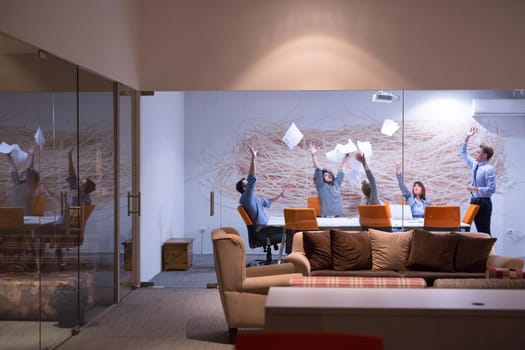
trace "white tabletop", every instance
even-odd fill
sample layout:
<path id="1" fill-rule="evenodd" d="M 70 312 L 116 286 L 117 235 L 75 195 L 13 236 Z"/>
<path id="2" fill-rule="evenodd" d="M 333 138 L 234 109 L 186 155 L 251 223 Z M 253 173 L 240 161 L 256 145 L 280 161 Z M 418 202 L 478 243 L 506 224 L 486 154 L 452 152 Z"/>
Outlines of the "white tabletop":
<path id="1" fill-rule="evenodd" d="M 317 217 L 318 226 L 321 228 L 360 228 L 359 217 L 335 217 L 331 218 L 325 217 Z M 418 219 L 407 220 L 395 219 L 391 219 L 392 227 L 397 227 L 395 228 L 404 227 L 410 228 L 423 227 L 424 225 L 424 218 L 416 218 Z M 285 223 L 284 221 L 284 217 L 276 216 L 270 216 L 267 226 L 283 227 Z M 462 223 L 460 227 L 470 227 L 470 225 Z"/>
<path id="2" fill-rule="evenodd" d="M 522 290 L 472 289 L 440 289 L 436 288 L 416 289 L 386 288 L 319 288 L 297 287 L 271 287 L 267 299 L 266 308 L 277 309 L 344 309 L 376 311 L 380 310 L 384 312 L 404 310 L 405 311 L 421 311 L 426 310 L 443 311 L 450 310 L 477 311 L 481 310 L 488 311 L 493 310 L 525 313 L 525 294 Z"/>
<path id="3" fill-rule="evenodd" d="M 63 216 L 24 216 L 24 225 L 43 225 L 62 222 L 61 221 Z"/>

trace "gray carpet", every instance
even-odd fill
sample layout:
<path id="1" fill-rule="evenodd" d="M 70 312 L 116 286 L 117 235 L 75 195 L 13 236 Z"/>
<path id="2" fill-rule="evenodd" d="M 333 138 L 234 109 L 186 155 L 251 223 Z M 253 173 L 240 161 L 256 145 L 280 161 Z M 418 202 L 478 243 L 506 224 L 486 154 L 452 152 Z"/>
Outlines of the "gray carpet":
<path id="1" fill-rule="evenodd" d="M 228 344 L 228 329 L 224 316 L 218 290 L 201 288 L 159 288 L 150 287 L 136 289 L 120 304 L 113 307 L 95 321 L 82 328 L 79 334 L 72 337 L 56 349 L 61 350 L 124 349 L 128 350 L 151 349 L 234 349 L 232 345 Z"/>
<path id="2" fill-rule="evenodd" d="M 228 343 L 229 339 L 228 327 L 225 320 L 218 289 L 206 287 L 217 283 L 212 253 L 203 255 L 193 255 L 193 265 L 188 271 L 162 271 L 150 280 L 155 287 L 140 288 L 130 293 L 123 302 L 112 307 L 98 318 L 82 328 L 79 334 L 70 338 L 56 349 L 60 350 L 88 350 L 124 349 L 128 350 L 151 349 L 204 349 L 202 350 L 231 349 L 235 348 Z M 266 258 L 263 254 L 247 255 L 247 261 L 251 262 Z"/>
<path id="3" fill-rule="evenodd" d="M 217 282 L 213 258 L 213 254 L 199 254 L 197 255 L 193 255 L 193 263 L 189 270 L 185 271 L 172 270 L 168 271 L 162 271 L 149 281 L 154 283 L 154 286 L 176 288 L 206 288 L 210 284 L 216 284 Z M 254 263 L 258 261 L 264 261 L 266 255 L 262 254 L 248 254 L 247 259 L 248 263 Z"/>

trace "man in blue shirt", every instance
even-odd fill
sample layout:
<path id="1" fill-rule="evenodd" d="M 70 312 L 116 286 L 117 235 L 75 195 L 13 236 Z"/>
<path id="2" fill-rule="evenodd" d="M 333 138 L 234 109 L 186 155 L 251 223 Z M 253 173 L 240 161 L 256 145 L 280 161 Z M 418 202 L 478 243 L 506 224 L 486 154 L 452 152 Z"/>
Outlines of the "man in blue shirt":
<path id="1" fill-rule="evenodd" d="M 460 154 L 462 158 L 472 171 L 472 184 L 466 188 L 471 194 L 471 203 L 480 205 L 479 210 L 474 220 L 478 232 L 482 232 L 490 234 L 492 207 L 491 196 L 495 193 L 496 187 L 496 180 L 495 171 L 492 165 L 488 164 L 494 152 L 492 148 L 484 144 L 480 144 L 479 148 L 470 157 L 467 153 L 467 144 L 470 137 L 477 133 L 478 129 L 473 127 L 466 132 L 464 140 L 460 146 Z"/>
<path id="2" fill-rule="evenodd" d="M 314 176 L 314 180 L 318 194 L 321 206 L 321 217 L 334 217 L 343 216 L 343 208 L 341 192 L 341 187 L 344 177 L 344 168 L 349 158 L 349 154 L 346 154 L 343 160 L 336 176 L 330 171 L 326 169 L 321 169 L 316 157 L 317 149 L 316 144 L 312 143 L 309 146 L 312 157 L 313 163 L 315 169 Z"/>
<path id="3" fill-rule="evenodd" d="M 268 222 L 268 217 L 265 212 L 265 208 L 270 208 L 272 203 L 281 198 L 285 197 L 288 190 L 285 186 L 279 195 L 270 198 L 268 197 L 258 198 L 255 193 L 256 177 L 256 170 L 255 159 L 257 156 L 257 151 L 250 146 L 250 150 L 252 155 L 248 177 L 244 178 L 237 182 L 236 187 L 237 190 L 241 195 L 239 202 L 246 210 L 255 226 L 257 232 L 266 226 Z M 278 228 L 279 234 L 281 234 L 282 230 Z"/>

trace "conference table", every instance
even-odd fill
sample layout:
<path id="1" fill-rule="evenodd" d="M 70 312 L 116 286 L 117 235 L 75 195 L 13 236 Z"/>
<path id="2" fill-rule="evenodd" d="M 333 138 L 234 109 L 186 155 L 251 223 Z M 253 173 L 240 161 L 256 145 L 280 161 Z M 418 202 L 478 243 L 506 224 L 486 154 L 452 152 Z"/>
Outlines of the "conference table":
<path id="1" fill-rule="evenodd" d="M 361 226 L 359 221 L 359 217 L 317 217 L 317 222 L 320 229 L 332 229 L 336 228 L 350 230 L 360 230 Z M 424 218 L 418 218 L 416 219 L 391 219 L 392 228 L 396 230 L 406 228 L 410 229 L 413 228 L 424 228 Z M 278 216 L 270 216 L 267 226 L 284 227 L 285 225 L 284 217 Z M 461 223 L 461 229 L 465 229 L 470 227 L 470 224 Z"/>
<path id="2" fill-rule="evenodd" d="M 40 271 L 40 254 L 41 246 L 40 238 L 37 232 L 39 228 L 43 226 L 50 225 L 63 222 L 63 216 L 24 216 L 23 224 L 22 229 L 15 231 L 18 235 L 20 243 L 26 240 L 31 241 L 30 245 L 33 256 L 34 254 L 37 271 Z M 18 247 L 15 249 L 23 249 L 22 247 Z"/>
<path id="3" fill-rule="evenodd" d="M 345 230 L 361 230 L 361 226 L 359 221 L 359 217 L 317 217 L 317 223 L 320 230 L 338 229 Z M 393 231 L 402 231 L 406 229 L 420 228 L 424 228 L 424 218 L 402 219 L 392 219 L 391 220 Z M 284 217 L 278 216 L 270 216 L 267 226 L 278 227 L 283 228 L 283 234 L 279 253 L 278 262 L 281 263 L 286 237 L 285 222 Z M 470 224 L 460 223 L 460 229 L 463 230 L 470 228 Z"/>

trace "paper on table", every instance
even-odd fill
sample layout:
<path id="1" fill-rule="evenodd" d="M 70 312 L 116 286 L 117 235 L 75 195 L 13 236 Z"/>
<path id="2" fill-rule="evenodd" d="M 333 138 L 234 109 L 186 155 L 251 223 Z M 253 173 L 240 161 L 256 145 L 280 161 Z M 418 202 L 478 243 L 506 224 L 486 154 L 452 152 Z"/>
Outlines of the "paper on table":
<path id="1" fill-rule="evenodd" d="M 28 154 L 20 149 L 19 145 L 17 144 L 10 145 L 4 142 L 3 141 L 0 145 L 0 153 L 8 154 L 10 153 L 13 160 L 18 163 L 22 162 L 26 160 L 28 156 Z"/>
<path id="2" fill-rule="evenodd" d="M 34 138 L 36 143 L 40 148 L 40 150 L 42 150 L 46 140 L 45 139 L 42 131 L 40 127 L 39 126 L 34 136 Z"/>
<path id="3" fill-rule="evenodd" d="M 304 135 L 301 132 L 293 122 L 282 139 L 289 148 L 292 149 L 301 141 Z"/>
<path id="4" fill-rule="evenodd" d="M 381 132 L 386 135 L 391 136 L 399 129 L 399 125 L 394 121 L 389 119 L 386 119 L 383 124 L 382 127 Z"/>
<path id="5" fill-rule="evenodd" d="M 360 152 L 362 152 L 367 158 L 373 155 L 371 143 L 367 141 L 361 142 L 362 141 L 357 141 L 357 146 Z"/>

